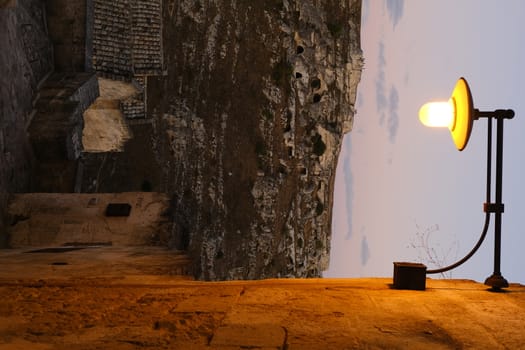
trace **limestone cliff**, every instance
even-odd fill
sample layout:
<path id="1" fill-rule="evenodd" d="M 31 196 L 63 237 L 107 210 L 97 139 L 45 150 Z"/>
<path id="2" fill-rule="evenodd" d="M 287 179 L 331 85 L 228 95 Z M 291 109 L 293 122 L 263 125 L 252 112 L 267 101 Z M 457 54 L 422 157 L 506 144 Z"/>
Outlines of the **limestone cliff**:
<path id="1" fill-rule="evenodd" d="M 180 246 L 187 247 L 198 263 L 197 276 L 204 279 L 248 279 L 274 277 L 315 277 L 328 267 L 329 257 L 334 176 L 343 134 L 351 130 L 357 86 L 363 66 L 360 45 L 360 1 L 267 0 L 263 1 L 217 0 L 213 1 L 166 1 L 164 12 L 164 54 L 167 73 L 158 84 L 162 91 L 151 89 L 147 95 L 160 102 L 151 108 L 151 115 L 157 122 L 168 192 L 173 193 L 174 233 Z"/>
<path id="2" fill-rule="evenodd" d="M 108 192 L 143 190 L 147 189 L 170 194 L 173 225 L 171 246 L 188 251 L 196 265 L 193 269 L 199 279 L 249 279 L 273 277 L 315 277 L 328 267 L 330 246 L 333 187 L 337 160 L 343 134 L 351 129 L 357 88 L 363 63 L 359 40 L 361 1 L 266 0 L 262 1 L 230 0 L 199 1 L 189 0 L 113 0 L 110 11 L 106 0 L 94 0 L 93 67 L 105 78 L 129 81 L 140 89 L 140 93 L 120 103 L 132 135 L 122 152 L 84 154 L 84 191 Z M 141 112 L 127 113 L 129 101 L 140 107 Z"/>

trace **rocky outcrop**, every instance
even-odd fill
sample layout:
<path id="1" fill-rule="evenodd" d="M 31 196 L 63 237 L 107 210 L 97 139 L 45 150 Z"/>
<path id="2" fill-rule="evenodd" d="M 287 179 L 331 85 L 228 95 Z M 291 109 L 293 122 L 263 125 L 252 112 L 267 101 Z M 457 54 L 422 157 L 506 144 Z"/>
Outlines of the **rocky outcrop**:
<path id="1" fill-rule="evenodd" d="M 126 69 L 130 78 L 142 89 L 144 105 L 144 123 L 140 123 L 141 97 L 134 96 L 121 104 L 133 134 L 143 138 L 142 144 L 134 139 L 128 141 L 123 152 L 85 156 L 84 191 L 133 191 L 143 187 L 170 194 L 174 226 L 170 243 L 175 248 L 187 250 L 195 263 L 194 269 L 197 278 L 209 280 L 281 277 L 315 277 L 328 267 L 329 259 L 334 176 L 343 134 L 351 130 L 357 88 L 363 63 L 359 40 L 361 1 L 310 0 L 210 1 L 169 0 L 162 3 L 162 46 L 152 46 L 161 52 L 166 70 L 161 74 L 145 75 Z M 118 76 L 122 71 L 116 63 L 125 62 L 129 51 L 123 50 L 117 61 L 98 66 L 98 71 L 105 76 Z M 95 40 L 97 36 L 97 24 L 115 20 L 98 18 L 95 10 Z M 96 55 L 98 42 L 94 40 L 95 68 L 99 62 Z M 151 19 L 143 19 L 139 23 L 155 22 L 155 14 L 150 14 Z M 133 19 L 130 33 L 140 32 L 134 28 L 139 22 Z M 149 160 L 147 172 L 143 168 L 145 159 Z"/>
<path id="2" fill-rule="evenodd" d="M 359 38 L 361 1 L 266 0 L 257 2 L 216 0 L 207 2 L 183 1 L 168 1 L 164 17 L 164 46 L 167 74 L 163 84 L 165 97 L 152 115 L 157 122 L 160 158 L 166 160 L 164 169 L 168 192 L 173 194 L 175 235 L 197 262 L 197 277 L 203 279 L 248 279 L 274 277 L 317 277 L 328 267 L 329 259 L 334 176 L 343 134 L 351 130 L 357 86 L 363 64 Z M 148 95 L 156 95 L 161 91 L 149 90 Z"/>
<path id="3" fill-rule="evenodd" d="M 211 280 L 280 277 L 315 277 L 328 267 L 334 176 L 343 134 L 351 130 L 357 86 L 363 68 L 359 38 L 361 2 L 357 0 L 266 0 L 260 1 L 226 0 L 201 1 L 187 0 L 113 0 L 86 1 L 86 39 L 77 41 L 77 32 L 69 40 L 80 48 L 85 47 L 86 68 L 93 67 L 99 76 L 131 82 L 138 92 L 114 103 L 96 105 L 106 110 L 119 108 L 125 116 L 132 137 L 122 148 L 123 152 L 84 153 L 79 159 L 83 173 L 76 185 L 83 192 L 155 191 L 169 194 L 173 226 L 169 241 L 172 247 L 187 250 L 195 264 L 193 269 L 197 278 Z M 0 137 L 0 147 L 6 155 L 11 135 Z M 72 49 L 75 58 L 73 67 L 80 66 L 77 49 Z M 33 71 L 38 73 L 38 62 L 29 60 Z M 21 117 L 27 124 L 31 118 Z"/>

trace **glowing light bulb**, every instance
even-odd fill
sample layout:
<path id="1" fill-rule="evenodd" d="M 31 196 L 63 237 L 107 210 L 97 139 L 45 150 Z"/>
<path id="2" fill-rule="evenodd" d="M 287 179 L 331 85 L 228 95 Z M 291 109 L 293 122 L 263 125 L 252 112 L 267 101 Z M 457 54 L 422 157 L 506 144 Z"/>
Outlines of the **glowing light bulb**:
<path id="1" fill-rule="evenodd" d="M 455 122 L 455 105 L 453 100 L 451 98 L 446 102 L 431 102 L 427 103 L 420 108 L 419 112 L 419 116 L 420 120 L 425 126 L 434 127 L 447 127 L 451 130 L 455 129 L 454 128 Z"/>

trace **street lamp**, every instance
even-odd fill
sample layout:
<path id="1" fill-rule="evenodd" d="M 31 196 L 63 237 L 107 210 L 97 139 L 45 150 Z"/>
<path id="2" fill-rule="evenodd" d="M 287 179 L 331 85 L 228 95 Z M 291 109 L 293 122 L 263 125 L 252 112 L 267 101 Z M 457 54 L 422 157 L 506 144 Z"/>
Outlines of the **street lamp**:
<path id="1" fill-rule="evenodd" d="M 451 133 L 456 148 L 461 152 L 466 146 L 471 135 L 473 121 L 482 118 L 487 118 L 488 122 L 487 153 L 487 167 L 486 200 L 483 207 L 485 214 L 485 224 L 479 240 L 472 250 L 462 259 L 453 264 L 439 269 L 429 270 L 422 264 L 400 263 L 394 263 L 394 287 L 413 289 L 424 289 L 424 280 L 421 288 L 421 272 L 426 270 L 426 274 L 442 273 L 459 266 L 469 259 L 478 249 L 485 238 L 489 226 L 491 213 L 495 213 L 495 220 L 494 269 L 492 275 L 485 280 L 485 284 L 496 290 L 508 287 L 508 282 L 502 275 L 500 270 L 501 258 L 501 219 L 504 208 L 502 201 L 503 140 L 503 123 L 505 119 L 512 119 L 515 111 L 502 109 L 486 112 L 473 108 L 473 100 L 469 86 L 465 78 L 460 78 L 453 91 L 452 95 L 448 101 L 430 102 L 422 106 L 419 112 L 420 121 L 425 125 L 433 127 L 448 127 Z M 497 127 L 496 136 L 496 161 L 495 202 L 491 202 L 491 184 L 492 166 L 491 162 L 492 150 L 492 122 L 495 118 Z M 414 275 L 419 281 L 414 283 Z"/>
<path id="2" fill-rule="evenodd" d="M 448 127 L 451 133 L 454 142 L 458 150 L 461 151 L 466 147 L 472 130 L 473 119 L 477 119 L 476 114 L 473 108 L 473 104 L 472 97 L 469 86 L 464 78 L 460 78 L 457 83 L 449 100 L 448 101 L 430 102 L 422 106 L 419 112 L 420 121 L 426 126 L 435 127 Z"/>

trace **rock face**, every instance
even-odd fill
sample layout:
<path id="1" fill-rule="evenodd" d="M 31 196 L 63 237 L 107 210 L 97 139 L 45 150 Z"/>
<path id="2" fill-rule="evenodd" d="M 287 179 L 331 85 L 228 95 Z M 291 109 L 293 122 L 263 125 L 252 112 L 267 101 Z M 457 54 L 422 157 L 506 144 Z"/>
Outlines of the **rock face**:
<path id="1" fill-rule="evenodd" d="M 125 118 L 131 137 L 123 147 L 106 147 L 106 151 L 81 152 L 75 177 L 75 189 L 84 192 L 156 191 L 169 195 L 172 226 L 169 246 L 188 251 L 194 262 L 195 277 L 208 280 L 283 277 L 315 277 L 328 267 L 334 176 L 343 134 L 351 130 L 357 89 L 363 63 L 359 37 L 360 33 L 361 1 L 357 0 L 214 0 L 210 1 L 178 0 L 77 0 L 63 3 L 81 12 L 77 18 L 85 18 L 85 29 L 63 29 L 77 23 L 52 10 L 48 18 L 62 19 L 59 26 L 49 26 L 54 50 L 70 56 L 55 60 L 55 70 L 94 69 L 98 76 L 131 83 L 137 92 L 123 99 L 99 101 L 91 107 L 90 124 L 118 107 Z M 9 153 L 10 135 L 2 125 L 0 138 L 0 158 Z M 26 3 L 42 4 L 36 1 L 20 0 L 14 8 L 19 9 Z M 57 10 L 62 0 L 54 0 L 48 8 Z M 48 41 L 39 55 L 45 58 L 50 46 Z M 2 85 L 2 96 L 9 96 L 11 90 Z M 23 134 L 25 118 L 20 115 L 20 127 Z M 2 188 L 10 187 L 2 173 Z M 24 103 L 31 110 L 32 95 Z"/>
<path id="2" fill-rule="evenodd" d="M 336 165 L 343 134 L 351 129 L 357 88 L 363 63 L 360 45 L 361 1 L 300 1 L 167 1 L 164 5 L 164 54 L 168 75 L 162 79 L 163 95 L 151 88 L 147 95 L 162 101 L 150 110 L 158 125 L 161 160 L 169 160 L 164 168 L 168 191 L 173 194 L 174 234 L 180 247 L 187 248 L 197 263 L 197 277 L 204 279 L 249 279 L 273 277 L 318 277 L 329 265 L 333 188 Z"/>

